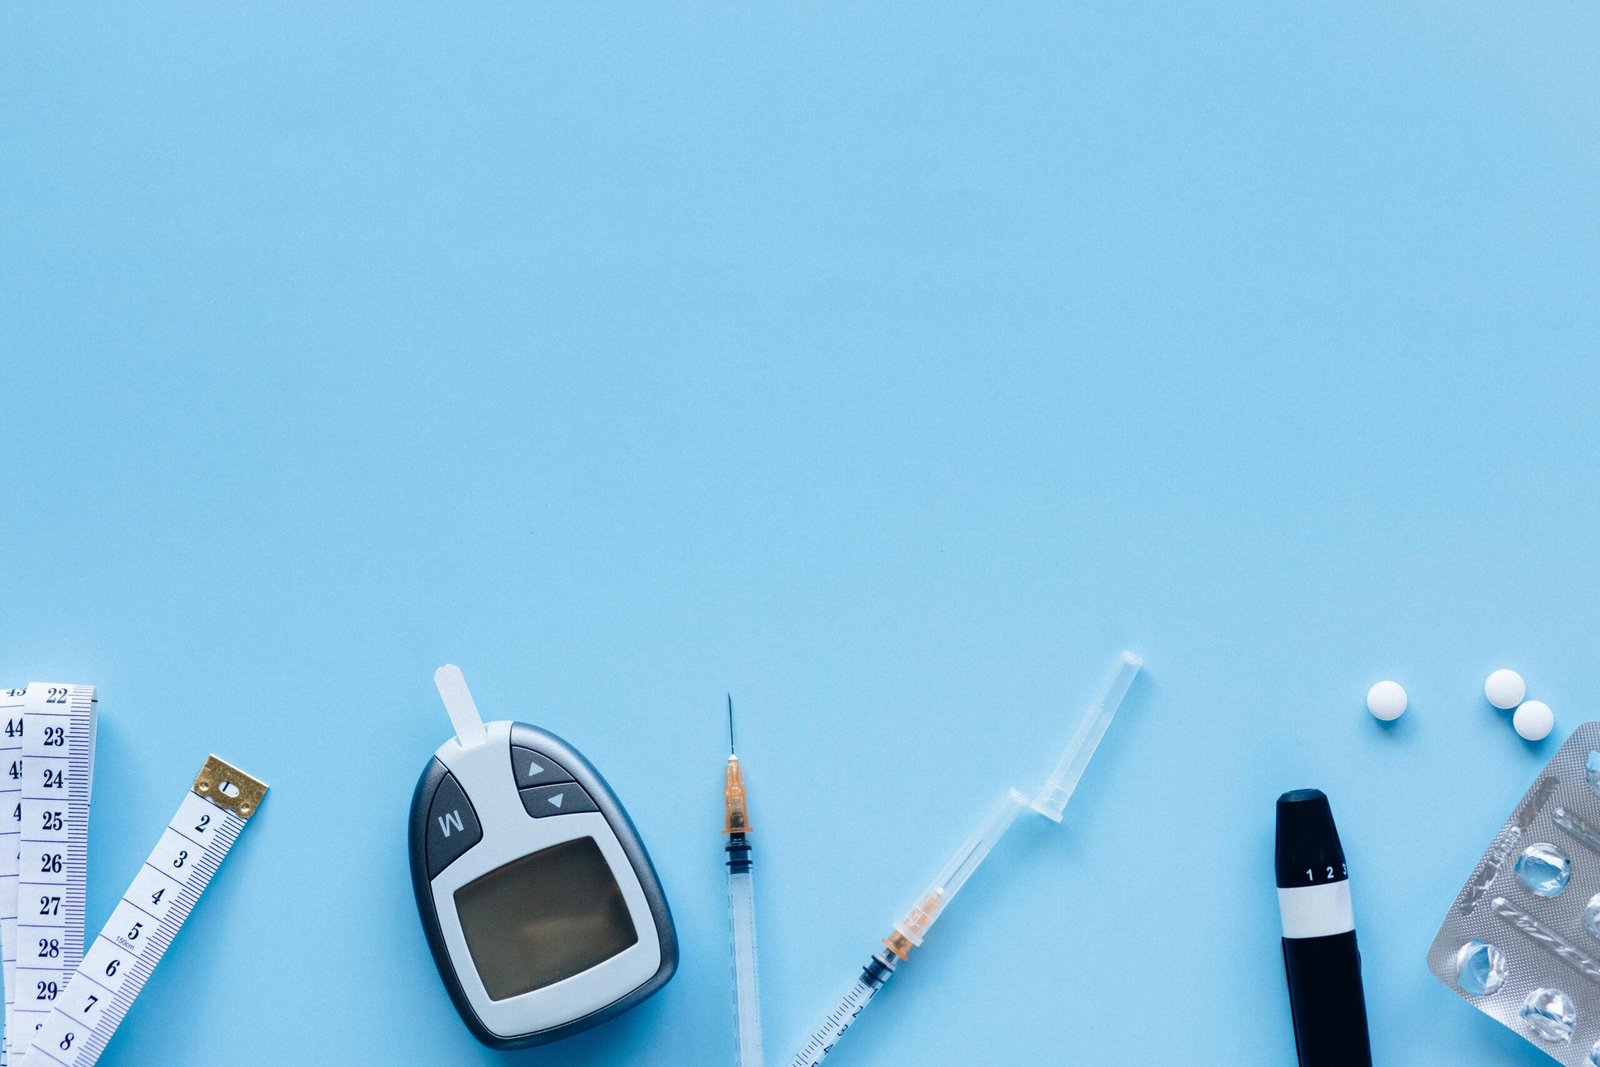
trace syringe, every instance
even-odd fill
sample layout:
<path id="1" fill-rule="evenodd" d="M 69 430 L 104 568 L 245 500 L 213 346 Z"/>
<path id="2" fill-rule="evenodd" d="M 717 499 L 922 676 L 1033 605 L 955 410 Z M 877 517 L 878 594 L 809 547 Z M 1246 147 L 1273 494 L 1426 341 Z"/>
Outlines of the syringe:
<path id="1" fill-rule="evenodd" d="M 730 752 L 725 773 L 725 824 L 728 883 L 732 935 L 737 1035 L 736 1054 L 739 1067 L 763 1067 L 762 1036 L 757 975 L 757 959 L 751 850 L 747 836 L 750 829 L 742 771 L 734 746 L 732 699 L 728 696 Z"/>
<path id="2" fill-rule="evenodd" d="M 866 965 L 790 1062 L 789 1067 L 812 1067 L 820 1063 L 915 947 L 920 946 L 927 932 L 1026 806 L 1057 822 L 1143 662 L 1131 652 L 1122 652 L 1112 678 L 1095 702 L 1085 711 L 1072 738 L 1047 782 L 1032 801 L 1013 788 L 1008 790 L 975 831 L 950 858 L 929 887 L 882 942 L 884 948 L 873 953 Z"/>
<path id="3" fill-rule="evenodd" d="M 992 809 L 975 832 L 958 848 L 921 897 L 895 925 L 883 942 L 884 948 L 874 953 L 853 983 L 793 1059 L 790 1067 L 808 1067 L 823 1060 L 836 1042 L 914 948 L 922 943 L 925 934 L 1027 804 L 1027 797 L 1012 788 Z"/>

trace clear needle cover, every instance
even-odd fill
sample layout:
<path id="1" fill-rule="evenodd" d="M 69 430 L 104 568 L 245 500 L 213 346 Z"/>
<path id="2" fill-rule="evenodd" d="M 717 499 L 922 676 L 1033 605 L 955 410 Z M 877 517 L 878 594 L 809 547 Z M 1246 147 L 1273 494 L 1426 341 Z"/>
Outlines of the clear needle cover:
<path id="1" fill-rule="evenodd" d="M 1063 811 L 1128 691 L 1143 665 L 1143 661 L 1132 652 L 1122 651 L 1111 678 L 1097 700 L 1086 710 L 1074 735 L 1049 778 L 1031 804 L 1035 811 L 1057 822 L 1061 821 Z"/>

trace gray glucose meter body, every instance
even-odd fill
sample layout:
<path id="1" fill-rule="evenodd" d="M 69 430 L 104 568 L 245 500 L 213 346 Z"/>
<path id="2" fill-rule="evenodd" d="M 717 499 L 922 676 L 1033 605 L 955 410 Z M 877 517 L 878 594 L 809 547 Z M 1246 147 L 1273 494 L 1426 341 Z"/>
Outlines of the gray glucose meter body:
<path id="1" fill-rule="evenodd" d="M 528 724 L 501 721 L 483 724 L 481 738 L 447 740 L 425 767 L 412 798 L 409 834 L 412 881 L 421 920 L 438 970 L 462 1019 L 478 1040 L 495 1049 L 516 1049 L 560 1039 L 621 1014 L 662 988 L 677 969 L 678 947 L 669 908 L 653 866 L 633 824 L 607 783 L 584 757 L 558 737 Z"/>

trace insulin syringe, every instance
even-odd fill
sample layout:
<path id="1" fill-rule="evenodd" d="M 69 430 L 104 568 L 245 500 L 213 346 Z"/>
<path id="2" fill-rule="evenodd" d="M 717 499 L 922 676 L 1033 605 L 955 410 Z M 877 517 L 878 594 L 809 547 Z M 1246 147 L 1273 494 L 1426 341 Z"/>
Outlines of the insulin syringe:
<path id="1" fill-rule="evenodd" d="M 812 1067 L 822 1061 L 913 949 L 921 945 L 926 933 L 1026 806 L 1057 822 L 1142 664 L 1140 658 L 1125 650 L 1119 657 L 1114 675 L 1097 700 L 1086 710 L 1072 738 L 1047 782 L 1032 802 L 1013 787 L 991 809 L 973 834 L 959 847 L 918 900 L 898 922 L 855 979 L 790 1062 L 789 1067 Z"/>
<path id="2" fill-rule="evenodd" d="M 736 1050 L 738 1067 L 763 1067 L 762 1037 L 759 1002 L 751 849 L 747 836 L 750 829 L 742 771 L 734 746 L 732 699 L 728 696 L 728 714 L 730 752 L 725 773 L 725 826 L 729 905 L 731 914 L 737 1038 Z"/>

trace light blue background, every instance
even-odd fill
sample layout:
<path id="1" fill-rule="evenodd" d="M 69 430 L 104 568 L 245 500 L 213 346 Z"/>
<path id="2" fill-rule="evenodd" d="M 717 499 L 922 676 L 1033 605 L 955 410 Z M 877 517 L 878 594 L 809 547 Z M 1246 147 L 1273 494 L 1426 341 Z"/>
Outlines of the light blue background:
<path id="1" fill-rule="evenodd" d="M 1429 977 L 1424 947 L 1487 837 L 1600 689 L 1596 343 L 1600 78 L 1592 3 L 1114 4 L 671 5 L 7 4 L 0 18 L 3 681 L 85 680 L 103 695 L 90 916 L 97 927 L 210 749 L 271 780 L 269 802 L 114 1044 L 107 1064 L 691 1064 L 727 1062 L 732 1046 L 719 823 L 724 691 L 736 694 L 757 824 L 763 979 L 771 1063 L 787 1054 L 994 793 L 1038 782 L 1118 647 L 1136 647 L 1151 663 L 1058 832 L 1034 819 L 1009 839 L 836 1057 L 846 1064 L 1286 1064 L 1292 1056 L 1270 864 L 1274 796 L 1304 784 L 1329 791 L 1349 847 L 1379 1061 L 1405 1065 L 1546 1063 Z M 478 1048 L 455 1018 L 422 942 L 406 877 L 404 823 L 414 777 L 449 730 L 429 678 L 444 660 L 460 662 L 488 713 L 545 724 L 587 752 L 630 805 L 676 909 L 683 967 L 662 995 L 612 1025 L 549 1049 L 505 1058 Z M 1478 691 L 1499 665 L 1517 666 L 1559 714 L 1555 738 L 1524 746 Z M 1386 731 L 1361 708 L 1367 685 L 1392 675 L 1412 691 L 1412 711 Z"/>

